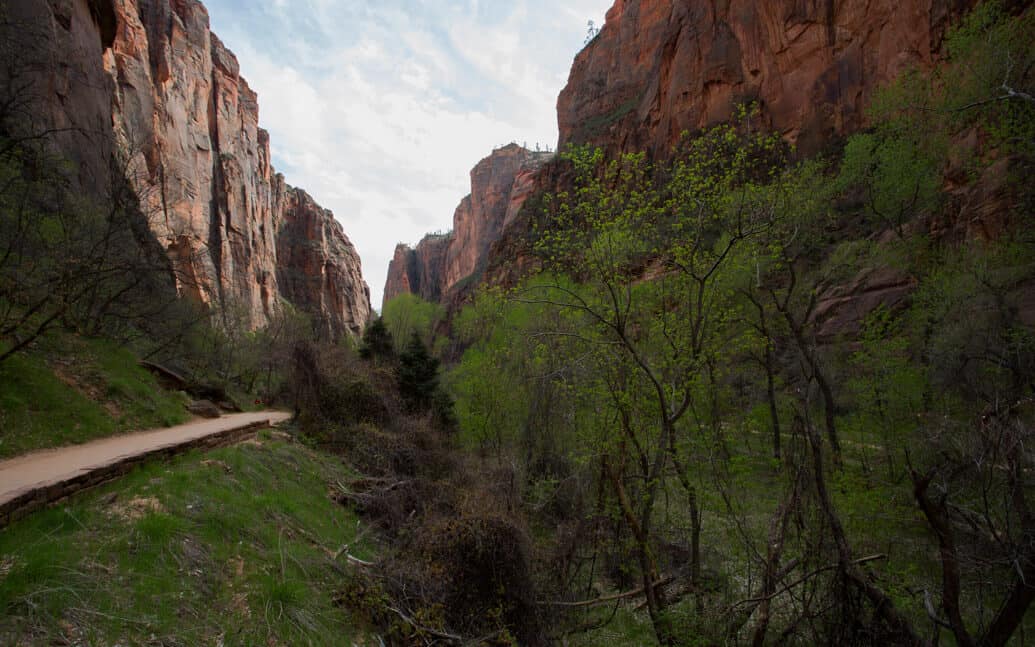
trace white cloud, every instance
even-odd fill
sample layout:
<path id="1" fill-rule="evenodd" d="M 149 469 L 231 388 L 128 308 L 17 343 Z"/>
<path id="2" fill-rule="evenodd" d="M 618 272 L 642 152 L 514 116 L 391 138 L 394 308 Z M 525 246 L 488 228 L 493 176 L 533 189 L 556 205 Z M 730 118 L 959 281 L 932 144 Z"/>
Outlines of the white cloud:
<path id="1" fill-rule="evenodd" d="M 520 0 L 508 3 L 474 0 L 430 3 L 394 0 L 371 3 L 359 0 L 276 0 L 270 5 L 232 0 L 207 0 L 214 30 L 238 56 L 243 75 L 259 94 L 260 124 L 270 131 L 274 163 L 291 184 L 305 188 L 320 203 L 333 211 L 360 252 L 375 307 L 379 307 L 388 264 L 397 242 L 416 242 L 427 232 L 451 228 L 453 209 L 469 190 L 469 170 L 494 147 L 512 141 L 554 145 L 557 139 L 555 102 L 591 18 L 599 25 L 612 0 L 575 0 L 559 11 L 550 0 Z"/>

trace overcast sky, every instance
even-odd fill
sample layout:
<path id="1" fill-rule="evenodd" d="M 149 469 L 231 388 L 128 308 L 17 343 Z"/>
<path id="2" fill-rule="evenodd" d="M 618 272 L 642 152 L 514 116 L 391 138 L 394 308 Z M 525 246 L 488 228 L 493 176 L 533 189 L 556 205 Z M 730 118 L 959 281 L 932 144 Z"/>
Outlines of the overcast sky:
<path id="1" fill-rule="evenodd" d="M 274 165 L 292 185 L 306 189 L 322 206 L 331 209 L 362 256 L 363 274 L 371 288 L 372 305 L 379 310 L 389 260 L 397 242 L 416 243 L 426 232 L 450 230 L 455 207 L 469 191 L 469 170 L 496 147 L 511 142 L 557 146 L 556 97 L 566 81 L 573 57 L 582 46 L 590 19 L 600 26 L 612 0 L 208 0 L 212 29 L 239 58 L 242 74 L 259 95 L 260 125 L 270 131 Z"/>

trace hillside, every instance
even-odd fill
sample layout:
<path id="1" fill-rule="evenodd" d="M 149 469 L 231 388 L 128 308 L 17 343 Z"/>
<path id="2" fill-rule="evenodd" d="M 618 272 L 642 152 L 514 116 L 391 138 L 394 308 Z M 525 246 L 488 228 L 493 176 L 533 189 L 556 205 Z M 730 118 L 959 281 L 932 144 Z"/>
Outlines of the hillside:
<path id="1" fill-rule="evenodd" d="M 144 643 L 185 644 L 363 644 L 371 635 L 337 600 L 352 586 L 344 557 L 336 554 L 345 542 L 358 556 L 371 556 L 354 516 L 326 496 L 326 489 L 342 476 L 339 465 L 281 437 L 267 435 L 240 445 L 140 469 L 127 478 L 11 526 L 0 533 L 0 638 L 7 645 Z"/>
<path id="2" fill-rule="evenodd" d="M 1032 371 L 1035 346 L 1035 257 L 1029 230 L 1035 202 L 1026 178 L 1035 160 L 1031 3 L 873 3 L 869 5 L 721 4 L 618 0 L 603 28 L 578 56 L 557 105 L 562 152 L 531 176 L 523 206 L 489 245 L 484 267 L 441 302 L 450 310 L 433 328 L 449 367 L 444 381 L 456 404 L 461 444 L 520 483 L 520 503 L 535 541 L 531 573 L 550 610 L 540 610 L 567 639 L 595 644 L 939 644 L 1020 644 L 1033 619 L 1031 496 Z M 387 327 L 398 330 L 427 305 L 410 299 L 385 308 Z"/>

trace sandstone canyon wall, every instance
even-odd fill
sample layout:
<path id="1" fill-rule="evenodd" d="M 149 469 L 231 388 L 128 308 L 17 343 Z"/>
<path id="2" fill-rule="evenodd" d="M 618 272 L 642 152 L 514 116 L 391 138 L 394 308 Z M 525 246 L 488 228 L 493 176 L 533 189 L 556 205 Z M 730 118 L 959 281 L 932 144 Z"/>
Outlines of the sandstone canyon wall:
<path id="1" fill-rule="evenodd" d="M 457 288 L 480 276 L 485 267 L 490 247 L 500 237 L 503 230 L 515 220 L 523 204 L 531 194 L 539 170 L 550 158 L 551 154 L 532 152 L 514 143 L 494 151 L 471 170 L 471 193 L 462 200 L 454 212 L 452 231 L 447 235 L 428 235 L 414 248 L 401 244 L 397 246 L 388 271 L 384 294 L 384 304 L 401 293 L 411 292 L 431 301 L 447 300 Z"/>
<path id="2" fill-rule="evenodd" d="M 738 103 L 758 101 L 767 124 L 809 154 L 865 126 L 865 108 L 876 89 L 910 67 L 929 68 L 937 61 L 942 39 L 954 20 L 975 4 L 975 0 L 775 0 L 766 3 L 747 0 L 616 0 L 599 34 L 575 58 L 568 81 L 558 98 L 559 151 L 574 143 L 600 146 L 610 154 L 645 151 L 654 159 L 667 157 L 683 131 L 693 132 L 729 119 Z M 386 287 L 386 298 L 405 290 L 433 299 L 446 290 L 427 288 L 426 281 L 448 286 L 457 279 L 459 265 L 450 259 L 477 259 L 484 269 L 479 278 L 493 284 L 510 285 L 532 265 L 525 245 L 528 224 L 519 208 L 512 209 L 502 226 L 468 230 L 466 200 L 458 209 L 445 267 L 429 278 L 421 269 L 439 243 L 424 241 L 414 250 L 398 247 Z M 569 181 L 562 162 L 548 162 L 525 174 L 516 190 L 518 208 L 532 194 L 562 191 Z M 472 176 L 472 196 L 476 194 L 477 167 Z"/>
<path id="3" fill-rule="evenodd" d="M 330 212 L 322 208 L 304 191 L 284 186 L 282 176 L 277 175 L 278 185 L 285 194 L 281 207 L 277 241 L 277 279 L 281 295 L 301 311 L 309 313 L 323 313 L 317 321 L 325 335 L 333 336 L 344 329 L 359 334 L 365 326 L 370 314 L 370 292 L 361 275 L 359 259 L 355 250 L 342 228 Z"/>
<path id="4" fill-rule="evenodd" d="M 24 19 L 47 38 L 36 54 L 40 109 L 53 127 L 88 124 L 90 136 L 58 140 L 63 153 L 92 175 L 101 175 L 110 158 L 119 159 L 139 199 L 152 234 L 174 263 L 179 292 L 205 303 L 237 308 L 253 328 L 263 324 L 279 309 L 281 298 L 313 316 L 328 334 L 359 331 L 369 316 L 369 291 L 362 279 L 358 254 L 330 212 L 319 207 L 306 193 L 291 187 L 272 169 L 268 134 L 258 126 L 258 98 L 240 75 L 237 59 L 210 30 L 207 11 L 198 0 L 48 0 L 21 11 Z M 97 180 L 95 190 L 103 193 L 103 182 Z"/>
<path id="5" fill-rule="evenodd" d="M 110 163 L 113 151 L 111 96 L 115 85 L 101 62 L 105 53 L 114 44 L 117 18 L 111 1 L 92 0 L 75 2 L 25 2 L 5 3 L 0 9 L 0 62 L 0 85 L 3 126 L 16 128 L 29 135 L 45 131 L 59 151 L 75 168 L 78 187 L 90 194 L 101 194 L 109 189 Z"/>
<path id="6" fill-rule="evenodd" d="M 683 131 L 694 131 L 729 119 L 737 102 L 758 101 L 771 127 L 806 152 L 816 151 L 837 136 L 857 130 L 865 123 L 864 111 L 875 89 L 911 67 L 929 68 L 937 58 L 942 38 L 954 19 L 974 4 L 974 0 L 873 0 L 866 2 L 843 0 L 616 0 L 599 35 L 576 56 L 567 84 L 558 97 L 559 150 L 570 143 L 586 143 L 614 151 L 647 151 L 656 156 L 666 156 Z"/>

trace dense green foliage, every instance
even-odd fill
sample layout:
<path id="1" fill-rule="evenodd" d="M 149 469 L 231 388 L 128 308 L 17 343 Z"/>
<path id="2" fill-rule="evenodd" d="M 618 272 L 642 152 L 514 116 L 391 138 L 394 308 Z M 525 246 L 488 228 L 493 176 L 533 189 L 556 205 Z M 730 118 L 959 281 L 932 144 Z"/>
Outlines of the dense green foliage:
<path id="1" fill-rule="evenodd" d="M 410 293 L 406 293 L 397 296 L 385 304 L 382 316 L 392 338 L 396 340 L 409 340 L 413 334 L 417 334 L 425 345 L 431 346 L 436 324 L 443 318 L 445 309 L 441 305 L 425 301 L 418 296 Z"/>
<path id="2" fill-rule="evenodd" d="M 961 644 L 1001 644 L 1032 629 L 1035 568 L 1031 431 L 1035 422 L 1035 346 L 1030 295 L 1035 286 L 1035 245 L 1029 235 L 1032 191 L 1016 177 L 1032 165 L 1032 12 L 1018 19 L 995 4 L 985 4 L 949 36 L 947 63 L 934 75 L 909 74 L 876 97 L 871 129 L 849 137 L 839 158 L 802 160 L 777 137 L 766 132 L 756 110 L 745 107 L 734 122 L 684 138 L 667 164 L 650 164 L 642 154 L 607 158 L 601 150 L 574 149 L 563 155 L 573 179 L 571 190 L 549 197 L 535 219 L 533 250 L 543 269 L 510 292 L 486 291 L 455 318 L 454 329 L 465 352 L 446 380 L 457 401 L 461 439 L 494 463 L 517 466 L 524 504 L 542 528 L 539 586 L 565 601 L 590 598 L 583 604 L 555 609 L 574 629 L 610 617 L 593 598 L 604 591 L 632 589 L 645 610 L 584 639 L 589 645 L 623 625 L 624 639 L 663 643 L 919 644 L 949 639 Z M 960 213 L 962 196 L 989 195 L 986 186 L 999 186 L 998 201 L 982 215 Z"/>

